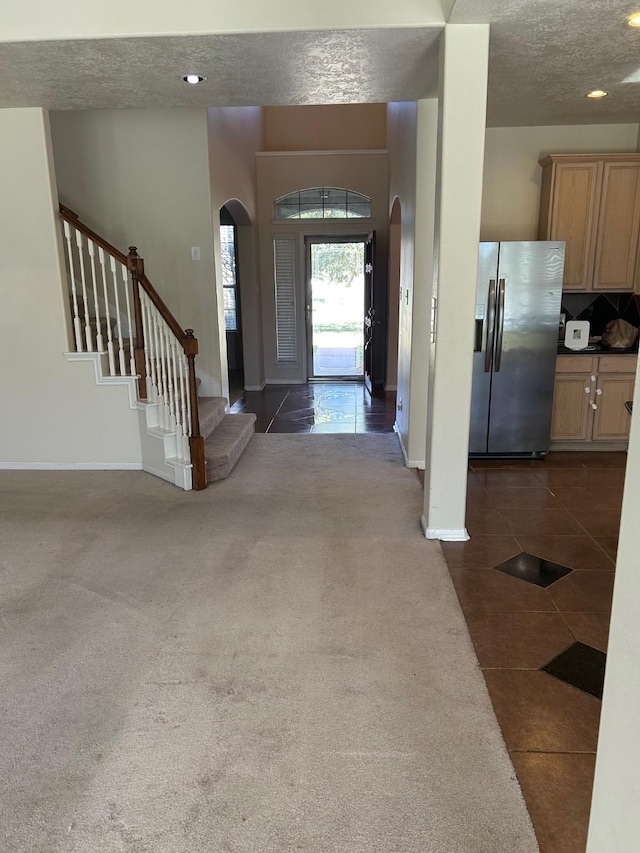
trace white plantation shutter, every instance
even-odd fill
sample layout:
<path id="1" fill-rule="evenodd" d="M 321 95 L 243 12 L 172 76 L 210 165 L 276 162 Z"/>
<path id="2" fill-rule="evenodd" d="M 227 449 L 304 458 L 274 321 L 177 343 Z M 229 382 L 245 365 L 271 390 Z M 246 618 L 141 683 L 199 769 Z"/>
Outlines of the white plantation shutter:
<path id="1" fill-rule="evenodd" d="M 297 363 L 297 342 L 295 284 L 295 263 L 296 237 L 291 236 L 274 237 L 274 258 L 276 325 L 277 359 L 278 363 Z"/>

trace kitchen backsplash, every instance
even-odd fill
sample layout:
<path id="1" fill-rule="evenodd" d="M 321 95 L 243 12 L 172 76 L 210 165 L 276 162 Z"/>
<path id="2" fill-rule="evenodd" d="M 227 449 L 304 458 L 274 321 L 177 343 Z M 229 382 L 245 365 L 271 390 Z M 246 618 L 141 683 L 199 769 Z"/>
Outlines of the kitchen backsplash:
<path id="1" fill-rule="evenodd" d="M 566 314 L 566 320 L 587 320 L 591 323 L 590 333 L 593 337 L 601 335 L 607 323 L 612 320 L 620 318 L 625 320 L 636 327 L 640 327 L 640 295 L 625 293 L 583 293 L 563 292 L 561 311 Z"/>

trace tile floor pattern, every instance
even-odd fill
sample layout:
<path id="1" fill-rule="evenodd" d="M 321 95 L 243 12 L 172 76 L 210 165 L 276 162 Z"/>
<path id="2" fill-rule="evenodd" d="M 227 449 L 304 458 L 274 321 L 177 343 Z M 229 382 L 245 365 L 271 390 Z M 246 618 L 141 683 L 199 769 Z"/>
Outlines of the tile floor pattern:
<path id="1" fill-rule="evenodd" d="M 256 432 L 268 433 L 343 433 L 392 432 L 395 419 L 395 392 L 383 392 L 380 396 L 370 397 L 362 382 L 334 381 L 308 383 L 304 385 L 269 385 L 261 392 L 245 391 L 231 407 L 230 412 L 251 412 L 257 415 Z"/>
<path id="2" fill-rule="evenodd" d="M 607 645 L 618 533 L 626 459 L 626 453 L 550 453 L 545 460 L 469 460 L 467 526 L 472 539 L 464 543 L 442 543 L 452 577 L 502 730 L 530 811 L 542 853 L 584 853 L 586 842 L 601 702 L 595 695 Z M 511 563 L 515 570 L 507 573 L 502 564 L 524 553 L 572 570 L 558 575 L 547 586 L 539 584 L 530 564 L 521 557 Z M 566 679 L 578 681 L 583 689 L 567 684 Z M 548 664 L 555 674 L 541 670 Z"/>

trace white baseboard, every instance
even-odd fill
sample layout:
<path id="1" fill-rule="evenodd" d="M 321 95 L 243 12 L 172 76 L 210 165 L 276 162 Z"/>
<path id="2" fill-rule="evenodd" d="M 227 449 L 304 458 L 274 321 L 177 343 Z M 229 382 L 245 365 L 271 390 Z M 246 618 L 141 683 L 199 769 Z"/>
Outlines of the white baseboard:
<path id="1" fill-rule="evenodd" d="M 395 422 L 393 428 L 397 434 L 406 467 L 411 468 L 416 468 L 421 470 L 425 470 L 425 460 L 409 460 L 402 438 L 401 434 Z"/>
<path id="2" fill-rule="evenodd" d="M 30 462 L 0 462 L 0 469 L 5 470 L 143 470 L 142 462 Z"/>
<path id="3" fill-rule="evenodd" d="M 426 539 L 437 539 L 443 541 L 468 541 L 470 538 L 466 528 L 458 529 L 439 529 L 429 528 L 424 515 L 422 515 L 420 524 Z"/>
<path id="4" fill-rule="evenodd" d="M 261 391 L 265 388 L 267 383 L 263 382 L 259 385 L 245 385 L 244 391 Z"/>

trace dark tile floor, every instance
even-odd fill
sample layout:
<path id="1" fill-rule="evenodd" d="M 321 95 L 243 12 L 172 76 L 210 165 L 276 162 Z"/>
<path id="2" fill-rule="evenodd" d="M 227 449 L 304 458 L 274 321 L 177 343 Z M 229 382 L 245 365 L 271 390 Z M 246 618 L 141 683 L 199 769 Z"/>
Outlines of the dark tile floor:
<path id="1" fill-rule="evenodd" d="M 626 453 L 555 453 L 540 461 L 471 460 L 468 481 L 468 529 L 472 539 L 464 543 L 443 543 L 443 549 L 494 706 L 532 817 L 542 853 L 585 853 L 601 703 L 598 699 L 608 635 L 618 533 L 626 459 Z M 564 571 L 554 571 L 551 564 L 563 567 Z"/>
<path id="2" fill-rule="evenodd" d="M 261 392 L 244 391 L 231 407 L 230 412 L 251 412 L 257 415 L 256 432 L 268 433 L 343 433 L 392 432 L 395 419 L 395 392 L 384 392 L 380 396 L 370 397 L 362 382 L 311 382 L 304 385 L 269 385 Z"/>

